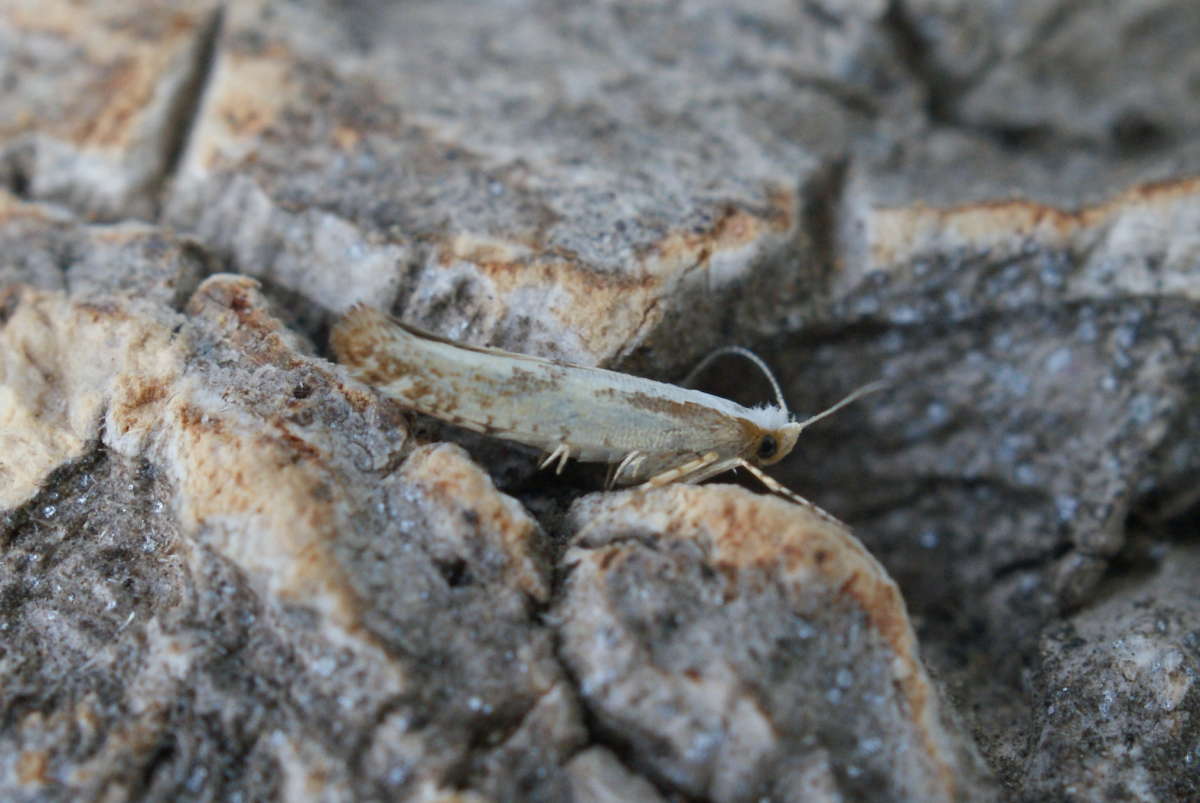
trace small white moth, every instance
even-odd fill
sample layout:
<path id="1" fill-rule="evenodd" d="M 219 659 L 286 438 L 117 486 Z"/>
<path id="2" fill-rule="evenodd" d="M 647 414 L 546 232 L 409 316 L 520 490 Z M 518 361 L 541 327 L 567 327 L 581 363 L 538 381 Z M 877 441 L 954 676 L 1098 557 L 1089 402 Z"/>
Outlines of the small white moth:
<path id="1" fill-rule="evenodd" d="M 739 353 L 752 359 L 769 377 L 779 405 L 749 408 L 704 392 L 603 369 L 555 362 L 522 354 L 455 343 L 397 321 L 371 307 L 356 304 L 336 323 L 329 338 L 335 355 L 358 378 L 410 408 L 467 429 L 541 449 L 547 453 L 540 467 L 556 464 L 559 473 L 569 459 L 609 464 L 609 486 L 642 483 L 657 487 L 674 482 L 695 483 L 731 469 L 745 468 L 773 491 L 795 501 L 810 505 L 759 469 L 777 462 L 791 452 L 800 433 L 808 426 L 881 385 L 866 385 L 822 412 L 801 422 L 791 419 L 778 386 L 762 361 L 750 352 L 734 347 L 714 353 L 693 371 L 693 376 L 719 353 Z"/>

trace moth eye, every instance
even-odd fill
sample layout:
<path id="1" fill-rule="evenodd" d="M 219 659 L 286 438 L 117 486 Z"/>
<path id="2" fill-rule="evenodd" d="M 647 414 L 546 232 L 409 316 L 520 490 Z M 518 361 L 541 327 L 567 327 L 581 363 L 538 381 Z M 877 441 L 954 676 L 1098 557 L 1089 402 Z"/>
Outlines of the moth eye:
<path id="1" fill-rule="evenodd" d="M 765 435 L 761 440 L 758 446 L 757 453 L 757 457 L 763 460 L 768 459 L 776 454 L 778 447 L 777 440 L 771 435 Z"/>

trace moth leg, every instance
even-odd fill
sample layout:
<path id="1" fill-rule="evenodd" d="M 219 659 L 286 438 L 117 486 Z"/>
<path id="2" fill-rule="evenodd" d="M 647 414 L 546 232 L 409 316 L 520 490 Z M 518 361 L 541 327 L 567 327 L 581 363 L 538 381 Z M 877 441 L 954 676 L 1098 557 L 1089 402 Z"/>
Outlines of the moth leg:
<path id="1" fill-rule="evenodd" d="M 641 464 L 645 459 L 645 455 L 635 449 L 625 456 L 611 471 L 607 480 L 606 485 L 608 488 L 612 488 L 619 482 L 621 475 L 627 471 L 632 475 L 636 466 Z"/>
<path id="2" fill-rule="evenodd" d="M 538 463 L 538 469 L 543 470 L 555 460 L 558 456 L 559 450 L 563 447 L 560 443 L 555 449 L 545 455 Z"/>
<path id="3" fill-rule="evenodd" d="M 646 454 L 638 453 L 635 459 L 632 460 L 627 467 L 627 473 L 633 478 L 641 468 L 647 458 Z"/>
<path id="4" fill-rule="evenodd" d="M 556 475 L 561 475 L 570 457 L 570 447 L 566 444 L 561 444 L 561 454 L 555 471 Z"/>
<path id="5" fill-rule="evenodd" d="M 736 467 L 741 467 L 746 469 L 752 474 L 770 491 L 812 511 L 821 517 L 840 526 L 845 526 L 840 520 L 815 504 L 790 490 L 757 467 L 743 460 L 739 460 Z"/>
<path id="6" fill-rule="evenodd" d="M 558 462 L 555 473 L 560 475 L 570 456 L 570 447 L 565 443 L 559 443 L 539 464 L 539 470 L 545 469 L 556 461 Z"/>
<path id="7" fill-rule="evenodd" d="M 666 470 L 647 479 L 645 484 L 650 487 L 660 487 L 676 482 L 695 482 L 691 475 L 700 475 L 703 471 L 719 461 L 719 454 L 715 452 L 708 452 L 670 469 Z M 711 476 L 707 474 L 703 476 Z"/>
<path id="8" fill-rule="evenodd" d="M 645 483 L 649 486 L 656 487 L 676 482 L 690 484 L 699 482 L 726 471 L 738 468 L 744 468 L 763 484 L 769 491 L 810 510 L 820 517 L 840 526 L 846 526 L 834 516 L 803 497 L 793 492 L 754 465 L 740 458 L 720 460 L 715 452 L 710 452 L 651 478 Z"/>

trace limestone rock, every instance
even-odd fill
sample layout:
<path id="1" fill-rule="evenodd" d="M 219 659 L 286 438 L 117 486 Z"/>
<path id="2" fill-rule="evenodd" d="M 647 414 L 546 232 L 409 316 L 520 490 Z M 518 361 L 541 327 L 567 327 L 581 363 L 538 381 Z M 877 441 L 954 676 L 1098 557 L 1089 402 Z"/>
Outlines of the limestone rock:
<path id="1" fill-rule="evenodd" d="M 607 749 L 600 747 L 592 747 L 576 755 L 568 765 L 574 799 L 583 803 L 621 803 L 625 801 L 638 801 L 642 803 L 656 803 L 663 799 L 649 782 L 631 773 Z"/>
<path id="2" fill-rule="evenodd" d="M 36 339 L 54 346 L 29 357 L 43 384 L 88 402 L 85 412 L 69 406 L 54 418 L 29 401 L 22 410 L 83 454 L 42 451 L 59 463 L 21 466 L 38 492 L 4 518 L 8 646 L 4 655 L 14 728 L 4 733 L 7 789 L 73 797 L 161 795 L 170 790 L 339 796 L 419 791 L 465 783 L 505 798 L 524 788 L 537 797 L 567 783 L 560 767 L 583 737 L 577 707 L 553 654 L 550 635 L 532 617 L 550 591 L 538 526 L 452 446 L 411 450 L 397 411 L 344 384 L 339 370 L 303 351 L 303 344 L 269 315 L 251 279 L 215 275 L 196 291 L 179 332 L 122 304 L 103 307 L 27 290 L 4 328 L 10 358 Z M 10 372 L 6 391 L 32 384 Z M 63 347 L 71 334 L 80 352 Z"/>
<path id="3" fill-rule="evenodd" d="M 1027 783 L 1031 795 L 1042 797 L 1185 799 L 1194 795 L 1196 779 L 1197 710 L 1196 675 L 1192 668 L 1198 645 L 1195 585 L 1200 559 L 1193 545 L 1179 545 L 1162 550 L 1157 567 L 1150 569 L 1154 584 L 1115 581 L 1103 601 L 1048 630 L 1041 643 L 1042 660 L 1035 684 L 1037 695 L 1035 738 Z"/>
<path id="4" fill-rule="evenodd" d="M 270 1 L 230 5 L 218 41 L 208 88 L 167 202 L 167 219 L 212 243 L 241 270 L 296 291 L 332 310 L 365 298 L 452 337 L 590 363 L 628 354 L 653 338 L 691 355 L 718 341 L 715 331 L 683 339 L 663 323 L 703 309 L 722 316 L 732 287 L 753 281 L 801 298 L 807 289 L 788 276 L 790 248 L 809 237 L 799 213 L 802 195 L 822 181 L 821 153 L 838 152 L 857 119 L 836 96 L 865 92 L 874 72 L 900 72 L 879 28 L 884 3 L 860 3 L 833 26 L 771 2 L 738 13 L 706 0 L 679 17 L 664 6 L 530 3 L 521 8 L 472 3 L 365 4 L 343 13 L 321 4 L 280 15 Z M 902 80 L 895 81 L 895 104 L 912 103 Z M 331 62 L 331 48 L 348 56 Z"/>
<path id="5" fill-rule="evenodd" d="M 908 1 L 477 2 L 0 2 L 0 688 L 0 789 L 12 799 L 255 798 L 470 800 L 742 799 L 748 788 L 821 799 L 988 797 L 994 783 L 973 759 L 976 746 L 1008 796 L 1196 798 L 1189 633 L 1200 629 L 1184 592 L 1197 569 L 1185 548 L 1200 498 L 1196 88 L 1194 0 L 1136 3 Z M 775 368 L 792 407 L 808 413 L 880 377 L 890 387 L 812 428 L 774 476 L 849 522 L 888 575 L 839 526 L 722 488 L 579 498 L 600 487 L 585 471 L 535 476 L 528 453 L 433 426 L 355 382 L 326 358 L 330 318 L 361 299 L 452 338 L 677 380 L 710 346 L 750 344 Z M 866 605 L 819 570 L 798 586 L 784 544 L 832 542 L 882 596 Z M 748 404 L 771 398 L 750 370 L 720 361 L 699 382 Z M 819 639 L 769 641 L 819 599 Z M 877 694 L 879 734 L 860 705 Z"/>
<path id="6" fill-rule="evenodd" d="M 209 0 L 190 0 L 163 6 L 130 0 L 84 6 L 65 0 L 5 2 L 0 31 L 0 73 L 7 93 L 0 120 L 0 175 L 40 199 L 67 203 L 90 218 L 115 219 L 130 217 L 148 218 L 154 214 L 160 190 L 183 139 L 184 126 L 217 18 L 217 5 Z"/>
<path id="7" fill-rule="evenodd" d="M 571 513 L 576 536 L 566 557 L 567 579 L 554 613 L 562 634 L 561 653 L 600 729 L 652 778 L 692 796 L 719 801 L 838 799 L 951 800 L 989 797 L 982 764 L 960 732 L 943 718 L 942 704 L 922 665 L 898 587 L 841 524 L 815 512 L 733 487 L 675 488 L 584 498 Z"/>

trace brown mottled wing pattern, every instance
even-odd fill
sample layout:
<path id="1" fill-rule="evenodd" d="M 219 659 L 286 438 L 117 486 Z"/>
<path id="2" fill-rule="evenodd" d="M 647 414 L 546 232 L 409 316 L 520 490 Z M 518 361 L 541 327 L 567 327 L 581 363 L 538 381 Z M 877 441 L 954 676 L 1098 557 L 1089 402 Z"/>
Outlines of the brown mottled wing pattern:
<path id="1" fill-rule="evenodd" d="M 745 416 L 746 410 L 731 401 L 697 391 L 606 370 L 559 363 L 499 350 L 457 344 L 399 323 L 375 309 L 360 305 L 349 311 L 335 327 L 330 340 L 337 358 L 358 378 L 416 411 L 486 434 L 550 451 L 562 443 L 570 447 L 571 459 L 615 463 L 634 450 L 647 455 L 636 475 L 623 478 L 634 483 L 701 454 L 714 451 L 729 458 L 742 452 L 758 430 Z"/>

